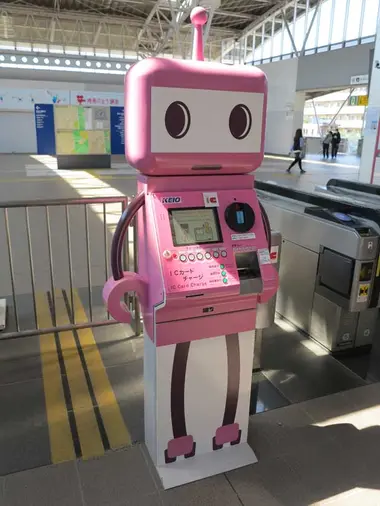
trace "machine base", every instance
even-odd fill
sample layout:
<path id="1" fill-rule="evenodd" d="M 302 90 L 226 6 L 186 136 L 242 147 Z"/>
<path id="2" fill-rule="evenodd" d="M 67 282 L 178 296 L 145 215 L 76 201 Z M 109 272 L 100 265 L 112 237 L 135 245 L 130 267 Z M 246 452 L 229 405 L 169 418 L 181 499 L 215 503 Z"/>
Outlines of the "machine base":
<path id="1" fill-rule="evenodd" d="M 160 465 L 156 467 L 164 489 L 169 489 L 202 479 L 226 472 L 255 463 L 258 461 L 253 451 L 247 442 L 231 447 L 226 447 L 222 450 L 198 455 L 190 459 L 180 459 L 173 463 L 166 465 Z"/>

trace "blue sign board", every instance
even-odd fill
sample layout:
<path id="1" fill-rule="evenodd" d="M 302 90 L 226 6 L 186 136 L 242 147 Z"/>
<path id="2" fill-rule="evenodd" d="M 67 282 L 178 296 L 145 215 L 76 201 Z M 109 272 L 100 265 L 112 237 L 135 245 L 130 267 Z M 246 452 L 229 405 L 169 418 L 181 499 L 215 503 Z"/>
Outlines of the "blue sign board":
<path id="1" fill-rule="evenodd" d="M 110 125 L 111 147 L 111 154 L 123 155 L 125 153 L 124 132 L 124 107 L 110 107 Z"/>
<path id="2" fill-rule="evenodd" d="M 56 151 L 54 117 L 54 104 L 35 104 L 34 108 L 35 116 L 35 123 L 37 143 L 37 153 L 43 155 L 55 155 Z"/>

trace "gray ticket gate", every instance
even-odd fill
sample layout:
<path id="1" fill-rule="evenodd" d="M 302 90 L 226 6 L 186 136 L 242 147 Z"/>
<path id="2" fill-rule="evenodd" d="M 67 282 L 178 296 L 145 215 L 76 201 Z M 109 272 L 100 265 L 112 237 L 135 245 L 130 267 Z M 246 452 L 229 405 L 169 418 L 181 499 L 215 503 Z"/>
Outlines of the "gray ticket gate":
<path id="1" fill-rule="evenodd" d="M 272 227 L 282 234 L 282 256 L 280 268 L 280 287 L 277 297 L 276 311 L 332 352 L 371 344 L 377 319 L 378 309 L 368 309 L 375 277 L 379 250 L 379 235 L 366 220 L 338 213 L 331 213 L 326 209 L 321 208 L 259 190 L 257 193 L 268 215 Z"/>

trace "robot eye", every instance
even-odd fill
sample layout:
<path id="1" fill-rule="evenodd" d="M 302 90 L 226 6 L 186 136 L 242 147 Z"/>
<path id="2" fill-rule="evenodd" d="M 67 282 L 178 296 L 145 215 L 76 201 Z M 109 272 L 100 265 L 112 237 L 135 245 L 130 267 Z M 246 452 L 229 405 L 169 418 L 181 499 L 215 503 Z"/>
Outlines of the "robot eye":
<path id="1" fill-rule="evenodd" d="M 172 138 L 176 139 L 180 139 L 184 137 L 188 132 L 190 128 L 191 123 L 191 119 L 190 112 L 187 106 L 183 102 L 179 101 L 175 101 L 170 104 L 166 111 L 165 116 L 165 123 L 166 129 L 168 133 Z"/>
<path id="2" fill-rule="evenodd" d="M 242 104 L 237 104 L 232 110 L 230 114 L 229 121 L 229 128 L 232 135 L 235 139 L 241 140 L 247 137 L 251 129 L 252 123 L 252 117 L 251 113 L 249 109 L 246 105 Z"/>

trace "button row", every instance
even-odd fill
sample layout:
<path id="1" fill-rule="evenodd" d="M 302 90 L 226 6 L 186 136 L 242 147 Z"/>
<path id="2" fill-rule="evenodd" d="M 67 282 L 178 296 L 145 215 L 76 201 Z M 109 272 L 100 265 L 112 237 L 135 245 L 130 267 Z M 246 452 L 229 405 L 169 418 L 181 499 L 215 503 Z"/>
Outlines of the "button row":
<path id="1" fill-rule="evenodd" d="M 219 253 L 218 251 L 214 251 L 213 253 L 207 252 L 203 255 L 203 253 L 197 253 L 196 256 L 192 253 L 188 254 L 187 258 L 185 254 L 181 254 L 179 258 L 181 262 L 185 262 L 188 258 L 189 261 L 195 261 L 196 258 L 201 261 L 204 257 L 206 260 L 210 260 L 212 257 L 217 258 L 220 256 L 224 258 L 227 257 L 227 252 L 224 250 Z"/>
<path id="2" fill-rule="evenodd" d="M 228 282 L 227 276 L 227 272 L 223 269 L 225 269 L 225 265 L 223 264 L 221 264 L 220 267 L 222 269 L 221 273 L 224 285 L 225 284 L 229 283 Z"/>

